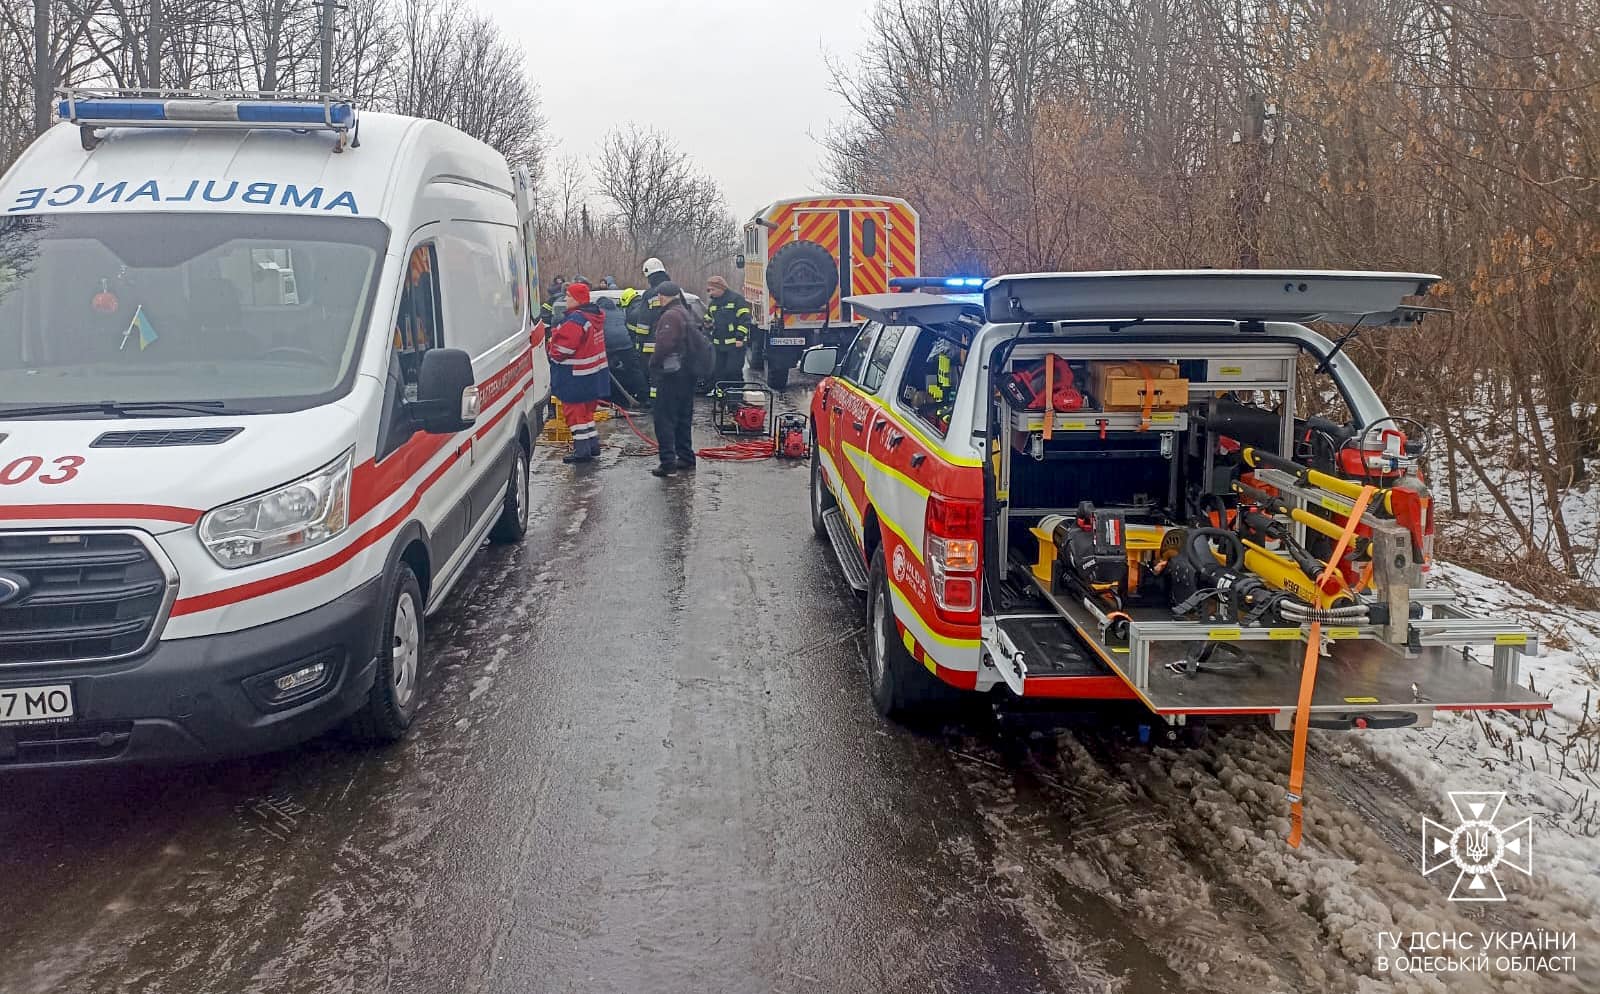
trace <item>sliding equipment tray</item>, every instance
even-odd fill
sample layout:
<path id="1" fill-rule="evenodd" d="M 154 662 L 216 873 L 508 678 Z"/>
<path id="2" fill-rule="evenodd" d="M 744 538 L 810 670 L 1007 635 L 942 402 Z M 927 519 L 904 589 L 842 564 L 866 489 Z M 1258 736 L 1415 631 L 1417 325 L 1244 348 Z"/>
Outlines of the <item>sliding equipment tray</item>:
<path id="1" fill-rule="evenodd" d="M 1550 701 L 1518 685 L 1520 656 L 1538 652 L 1537 636 L 1513 624 L 1499 625 L 1466 616 L 1434 591 L 1417 591 L 1418 598 L 1435 617 L 1413 623 L 1421 649 L 1408 653 L 1379 639 L 1375 628 L 1325 626 L 1323 655 L 1318 666 L 1311 707 L 1312 724 L 1333 727 L 1430 724 L 1435 710 L 1533 710 L 1550 708 Z M 1047 582 L 1033 578 L 1039 593 L 1077 632 L 1082 640 L 1151 710 L 1177 724 L 1190 715 L 1259 715 L 1271 717 L 1276 728 L 1290 727 L 1297 707 L 1307 628 L 1261 628 L 1178 621 L 1162 609 L 1134 609 L 1127 642 L 1105 639 L 1096 618 L 1083 606 L 1051 591 Z M 1210 649 L 1196 673 L 1183 671 L 1192 653 Z"/>
<path id="2" fill-rule="evenodd" d="M 1075 411 L 1071 412 L 1054 412 L 1053 417 L 1053 431 L 1098 433 L 1102 431 L 1111 432 L 1179 432 L 1187 430 L 1190 416 L 1184 411 L 1153 411 L 1150 416 L 1148 429 L 1141 428 L 1145 420 L 1139 411 Z M 1020 432 L 1034 433 L 1043 431 L 1045 416 L 1043 411 L 1014 411 L 1011 416 L 1013 429 Z"/>

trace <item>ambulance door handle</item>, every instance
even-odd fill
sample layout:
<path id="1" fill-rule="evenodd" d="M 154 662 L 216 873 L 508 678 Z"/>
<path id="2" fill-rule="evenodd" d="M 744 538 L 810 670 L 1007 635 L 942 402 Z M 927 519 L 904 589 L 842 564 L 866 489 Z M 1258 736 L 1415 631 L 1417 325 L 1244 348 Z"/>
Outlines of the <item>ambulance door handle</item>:
<path id="1" fill-rule="evenodd" d="M 855 431 L 863 431 L 865 427 L 864 422 L 860 420 L 853 420 L 853 427 Z"/>
<path id="2" fill-rule="evenodd" d="M 890 431 L 886 437 L 886 444 L 891 449 L 895 448 L 904 441 L 904 434 L 894 431 Z"/>
<path id="3" fill-rule="evenodd" d="M 925 453 L 917 452 L 912 455 L 910 459 L 910 465 L 914 468 L 918 467 L 925 461 L 926 457 Z"/>

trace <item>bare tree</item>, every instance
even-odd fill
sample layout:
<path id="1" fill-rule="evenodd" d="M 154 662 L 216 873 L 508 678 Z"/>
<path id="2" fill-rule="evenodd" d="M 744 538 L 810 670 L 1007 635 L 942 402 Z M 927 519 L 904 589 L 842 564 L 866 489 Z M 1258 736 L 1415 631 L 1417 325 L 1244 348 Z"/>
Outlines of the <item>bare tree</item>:
<path id="1" fill-rule="evenodd" d="M 718 184 L 696 171 L 690 159 L 666 135 L 632 124 L 607 134 L 594 167 L 599 191 L 613 209 L 612 220 L 620 227 L 634 258 L 679 255 L 685 267 L 697 272 L 733 255 L 737 227 Z"/>

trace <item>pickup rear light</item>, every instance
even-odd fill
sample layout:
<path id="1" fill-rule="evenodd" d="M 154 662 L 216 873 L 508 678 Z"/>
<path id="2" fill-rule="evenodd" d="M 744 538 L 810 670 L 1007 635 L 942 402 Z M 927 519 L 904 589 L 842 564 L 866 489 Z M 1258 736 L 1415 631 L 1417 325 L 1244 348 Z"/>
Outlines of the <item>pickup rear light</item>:
<path id="1" fill-rule="evenodd" d="M 982 501 L 952 498 L 930 493 L 925 518 L 925 560 L 929 569 L 935 606 L 941 614 L 968 615 L 978 608 L 978 576 L 981 566 Z"/>

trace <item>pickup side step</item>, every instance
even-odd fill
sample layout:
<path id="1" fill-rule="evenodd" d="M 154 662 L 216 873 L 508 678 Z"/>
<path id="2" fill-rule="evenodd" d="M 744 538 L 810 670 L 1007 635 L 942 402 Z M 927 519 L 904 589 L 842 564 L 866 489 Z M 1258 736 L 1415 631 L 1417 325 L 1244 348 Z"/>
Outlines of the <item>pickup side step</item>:
<path id="1" fill-rule="evenodd" d="M 858 593 L 866 593 L 869 578 L 860 549 L 842 516 L 841 510 L 837 506 L 824 512 L 823 519 L 830 542 L 838 558 L 847 583 Z"/>

